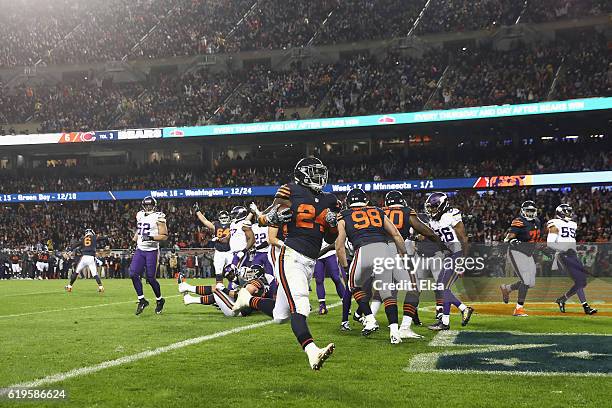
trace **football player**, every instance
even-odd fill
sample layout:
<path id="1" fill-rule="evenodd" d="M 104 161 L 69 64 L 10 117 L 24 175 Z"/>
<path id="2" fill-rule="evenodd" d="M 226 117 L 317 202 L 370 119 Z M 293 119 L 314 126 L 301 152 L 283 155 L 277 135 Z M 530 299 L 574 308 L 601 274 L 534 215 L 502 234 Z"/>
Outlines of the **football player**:
<path id="1" fill-rule="evenodd" d="M 74 271 L 71 276 L 69 284 L 64 287 L 67 292 L 72 292 L 73 286 L 78 276 L 82 274 L 87 267 L 98 285 L 98 292 L 102 293 L 105 291 L 97 271 L 96 257 L 97 243 L 98 239 L 95 233 L 92 229 L 86 229 L 83 238 L 79 241 L 73 244 L 69 249 L 73 252 L 78 251 L 80 254 L 80 258 Z"/>
<path id="2" fill-rule="evenodd" d="M 513 316 L 520 317 L 524 317 L 528 316 L 524 309 L 524 305 L 527 295 L 528 289 L 535 286 L 536 266 L 533 254 L 535 250 L 535 244 L 540 240 L 541 232 L 541 226 L 540 221 L 537 217 L 537 208 L 533 201 L 529 200 L 521 203 L 520 215 L 513 220 L 504 240 L 510 245 L 508 255 L 514 271 L 520 280 L 510 285 L 501 285 L 500 288 L 503 302 L 508 304 L 510 292 L 518 289 L 518 297 Z"/>
<path id="3" fill-rule="evenodd" d="M 142 202 L 142 210 L 138 212 L 136 217 L 137 223 L 137 230 L 132 239 L 137 243 L 137 247 L 130 264 L 129 271 L 138 299 L 138 303 L 136 311 L 136 315 L 141 314 L 150 303 L 144 298 L 141 276 L 146 270 L 146 281 L 151 287 L 156 297 L 156 303 L 155 314 L 161 314 L 166 300 L 162 297 L 160 285 L 156 278 L 160 252 L 159 248 L 160 242 L 168 240 L 168 232 L 165 213 L 157 211 L 157 202 L 152 196 L 146 196 Z"/>
<path id="4" fill-rule="evenodd" d="M 249 265 L 249 251 L 255 246 L 255 237 L 253 233 L 251 220 L 253 215 L 244 206 L 235 206 L 231 211 L 230 216 L 231 220 L 230 229 L 230 239 L 229 241 L 230 249 L 233 254 L 232 264 L 238 267 Z"/>
<path id="5" fill-rule="evenodd" d="M 21 273 L 22 273 L 21 261 L 19 255 L 15 252 L 14 252 L 10 255 L 10 259 L 12 276 L 17 279 L 21 279 L 22 277 Z"/>
<path id="6" fill-rule="evenodd" d="M 42 251 L 36 255 L 37 259 L 36 266 L 37 273 L 38 275 L 38 279 L 47 279 L 47 275 L 49 271 L 49 255 L 46 251 Z"/>
<path id="7" fill-rule="evenodd" d="M 410 239 L 415 232 L 430 241 L 439 248 L 440 251 L 444 251 L 446 247 L 439 236 L 427 225 L 422 222 L 418 217 L 416 211 L 408 206 L 400 191 L 394 190 L 388 192 L 385 196 L 385 206 L 384 210 L 386 215 L 399 231 L 405 243 L 407 252 L 414 253 L 413 243 Z M 419 323 L 418 315 L 419 293 L 418 289 L 413 291 L 406 291 L 403 307 L 403 316 L 400 328 L 400 334 L 401 338 L 421 338 L 424 337 L 412 331 L 411 327 L 412 321 Z"/>
<path id="8" fill-rule="evenodd" d="M 213 234 L 214 248 L 213 265 L 217 282 L 223 282 L 223 272 L 225 267 L 233 262 L 233 254 L 230 249 L 229 241 L 230 237 L 230 225 L 231 219 L 227 211 L 219 211 L 218 220 L 214 222 L 209 221 L 202 212 L 197 202 L 193 206 L 193 207 L 197 217 L 204 226 Z"/>
<path id="9" fill-rule="evenodd" d="M 329 276 L 335 284 L 336 291 L 341 300 L 344 297 L 345 289 L 342 279 L 340 269 L 335 251 L 335 245 L 328 245 L 323 242 L 319 256 L 315 265 L 314 274 L 316 285 L 316 291 L 319 303 L 319 314 L 323 315 L 328 313 L 326 302 L 325 277 Z"/>
<path id="10" fill-rule="evenodd" d="M 346 199 L 347 208 L 341 211 L 338 218 L 338 236 L 336 242 L 336 248 L 339 264 L 345 269 L 349 267 L 346 256 L 345 242 L 347 238 L 354 248 L 355 252 L 349 271 L 349 289 L 364 315 L 364 326 L 361 333 L 366 336 L 378 330 L 378 325 L 369 305 L 365 289 L 374 283 L 373 287 L 378 291 L 383 302 L 389 325 L 391 344 L 398 344 L 402 342 L 398 324 L 398 312 L 396 296 L 392 291 L 390 285 L 400 274 L 393 268 L 377 272 L 374 266 L 376 258 L 395 259 L 396 255 L 405 256 L 406 250 L 404 241 L 400 233 L 381 208 L 370 206 L 365 192 L 359 188 L 353 188 L 348 193 Z M 389 241 L 393 241 L 395 248 L 390 245 Z"/>
<path id="11" fill-rule="evenodd" d="M 254 253 L 250 262 L 254 265 L 260 265 L 264 267 L 266 274 L 274 276 L 274 273 L 272 265 L 269 260 L 269 250 L 270 246 L 268 242 L 268 228 L 263 220 L 257 214 L 261 214 L 257 207 L 253 202 L 249 208 L 253 214 L 254 218 L 256 222 L 252 224 L 252 231 L 255 241 L 252 249 Z"/>
<path id="12" fill-rule="evenodd" d="M 310 332 L 306 320 L 310 312 L 309 293 L 309 283 L 312 278 L 316 261 L 324 238 L 328 242 L 333 242 L 336 234 L 336 221 L 338 202 L 334 195 L 322 191 L 327 182 L 328 174 L 327 167 L 317 158 L 312 157 L 301 159 L 294 168 L 294 182 L 279 187 L 272 205 L 266 212 L 267 225 L 269 225 L 269 244 L 280 248 L 276 262 L 278 286 L 276 300 L 254 297 L 246 290 L 240 290 L 234 311 L 249 307 L 259 310 L 274 318 L 277 323 L 291 321 L 291 328 L 297 340 L 307 355 L 310 367 L 314 370 L 318 370 L 334 351 L 335 345 L 331 343 L 322 348 L 317 347 Z M 279 238 L 279 230 L 285 223 L 287 227 L 287 234 L 283 242 Z"/>
<path id="13" fill-rule="evenodd" d="M 558 305 L 561 312 L 565 314 L 565 304 L 569 298 L 575 294 L 577 295 L 583 307 L 585 314 L 590 315 L 594 314 L 598 311 L 590 307 L 586 299 L 584 289 L 587 284 L 587 273 L 582 263 L 577 256 L 576 247 L 576 243 L 577 223 L 572 219 L 573 215 L 573 210 L 571 206 L 567 204 L 562 204 L 557 207 L 555 213 L 557 217 L 547 222 L 547 246 L 557 252 L 554 259 L 553 269 L 556 267 L 567 272 L 575 284 L 563 295 L 555 300 Z"/>
<path id="14" fill-rule="evenodd" d="M 184 295 L 183 299 L 185 305 L 194 304 L 208 305 L 213 304 L 217 305 L 224 315 L 229 317 L 236 316 L 232 309 L 239 289 L 244 288 L 253 296 L 264 297 L 271 297 L 274 295 L 270 291 L 270 286 L 274 278 L 265 273 L 263 266 L 256 264 L 249 266 L 245 266 L 238 268 L 230 264 L 224 270 L 224 277 L 229 281 L 228 286 L 223 288 L 201 285 L 195 286 L 188 284 L 183 278 L 179 279 L 179 292 Z M 251 312 L 243 310 L 241 315 L 245 316 Z M 200 296 L 195 297 L 188 293 L 193 293 Z"/>
<path id="15" fill-rule="evenodd" d="M 442 294 L 437 293 L 442 299 L 442 316 L 439 321 L 429 326 L 429 329 L 435 331 L 446 330 L 450 329 L 450 311 L 451 305 L 455 305 L 460 311 L 462 315 L 462 326 L 467 325 L 474 311 L 473 307 L 468 307 L 455 296 L 451 289 L 452 286 L 463 272 L 459 273 L 455 265 L 458 259 L 469 254 L 469 245 L 460 210 L 451 207 L 447 195 L 441 192 L 433 192 L 427 198 L 425 204 L 425 211 L 430 218 L 429 225 L 446 245 L 445 251 L 448 255 L 444 260 L 442 271 L 438 277 L 437 284 L 443 286 Z"/>

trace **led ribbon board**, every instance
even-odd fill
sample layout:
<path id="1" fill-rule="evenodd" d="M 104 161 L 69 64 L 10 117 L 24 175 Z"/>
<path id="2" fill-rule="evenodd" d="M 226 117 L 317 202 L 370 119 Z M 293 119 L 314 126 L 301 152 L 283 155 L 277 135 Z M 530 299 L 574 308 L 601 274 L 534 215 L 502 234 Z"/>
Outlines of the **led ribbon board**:
<path id="1" fill-rule="evenodd" d="M 351 183 L 330 184 L 325 187 L 324 191 L 342 194 L 348 192 L 351 188 L 358 187 L 363 189 L 367 192 L 384 192 L 392 190 L 441 190 L 464 189 L 488 189 L 518 187 L 553 186 L 581 184 L 612 184 L 612 171 L 524 175 L 481 177 L 423 180 L 375 181 Z M 149 195 L 159 199 L 198 199 L 222 197 L 239 197 L 274 196 L 279 186 L 252 186 L 250 187 L 238 187 L 174 189 L 113 191 L 83 192 L 60 192 L 38 193 L 0 194 L 0 202 L 7 203 L 40 202 L 56 202 L 106 200 L 140 200 Z"/>

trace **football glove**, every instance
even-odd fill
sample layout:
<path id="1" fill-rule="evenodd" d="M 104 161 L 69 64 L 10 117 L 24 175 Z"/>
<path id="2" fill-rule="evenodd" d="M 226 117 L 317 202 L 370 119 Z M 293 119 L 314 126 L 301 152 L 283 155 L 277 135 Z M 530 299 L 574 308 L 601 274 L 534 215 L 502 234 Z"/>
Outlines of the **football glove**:
<path id="1" fill-rule="evenodd" d="M 290 221 L 292 217 L 292 212 L 290 208 L 284 208 L 279 210 L 279 204 L 273 206 L 266 215 L 266 223 L 269 225 L 279 225 L 284 224 Z"/>
<path id="2" fill-rule="evenodd" d="M 199 212 L 200 210 L 199 204 L 196 201 L 193 205 L 193 209 L 195 213 Z"/>
<path id="3" fill-rule="evenodd" d="M 259 216 L 261 215 L 261 213 L 258 208 L 256 204 L 253 202 L 249 204 L 249 209 L 254 215 Z"/>
<path id="4" fill-rule="evenodd" d="M 148 235 L 144 235 L 140 237 L 142 242 L 154 241 L 153 236 Z"/>
<path id="5" fill-rule="evenodd" d="M 330 210 L 330 211 L 327 212 L 325 216 L 325 220 L 328 225 L 333 228 L 337 226 L 338 222 L 337 217 L 337 213 Z"/>

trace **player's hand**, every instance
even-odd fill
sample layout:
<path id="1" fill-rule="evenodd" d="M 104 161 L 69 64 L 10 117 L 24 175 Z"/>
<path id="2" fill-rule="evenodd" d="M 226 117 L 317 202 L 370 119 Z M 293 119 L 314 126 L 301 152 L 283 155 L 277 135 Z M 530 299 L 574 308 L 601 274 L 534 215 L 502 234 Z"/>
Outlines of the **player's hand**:
<path id="1" fill-rule="evenodd" d="M 261 215 L 261 213 L 258 208 L 256 204 L 253 202 L 252 201 L 249 205 L 249 209 L 254 215 L 259 216 Z"/>
<path id="2" fill-rule="evenodd" d="M 277 213 L 278 219 L 281 224 L 285 224 L 291 221 L 293 214 L 291 208 L 286 208 L 280 209 Z"/>
<path id="3" fill-rule="evenodd" d="M 338 216 L 337 213 L 330 210 L 330 211 L 327 212 L 325 216 L 325 220 L 328 225 L 333 228 L 337 226 L 338 222 L 337 217 Z"/>
<path id="4" fill-rule="evenodd" d="M 196 201 L 193 205 L 193 209 L 195 213 L 199 212 L 200 210 L 199 204 Z"/>

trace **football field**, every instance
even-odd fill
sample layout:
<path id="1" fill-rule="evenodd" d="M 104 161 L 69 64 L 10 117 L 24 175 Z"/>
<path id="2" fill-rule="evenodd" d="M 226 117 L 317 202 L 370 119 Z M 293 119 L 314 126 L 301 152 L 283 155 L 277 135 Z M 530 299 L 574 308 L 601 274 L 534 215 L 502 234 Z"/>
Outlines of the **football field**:
<path id="1" fill-rule="evenodd" d="M 73 293 L 63 292 L 64 281 L 0 281 L 0 388 L 15 387 L 67 390 L 66 401 L 11 402 L 6 395 L 0 397 L 1 406 L 132 407 L 201 407 L 234 406 L 333 407 L 438 407 L 442 406 L 487 407 L 609 407 L 612 376 L 612 303 L 594 304 L 601 312 L 591 317 L 578 313 L 559 315 L 555 304 L 537 304 L 526 308 L 547 312 L 525 318 L 512 318 L 510 305 L 505 305 L 509 314 L 496 313 L 491 303 L 475 304 L 476 313 L 467 327 L 461 328 L 456 312 L 451 319 L 452 331 L 436 334 L 421 326 L 414 329 L 426 338 L 405 340 L 401 345 L 390 345 L 382 309 L 377 316 L 382 329 L 368 338 L 361 337 L 359 323 L 351 321 L 353 332 L 339 332 L 341 306 L 331 307 L 329 315 L 319 316 L 314 292 L 311 297 L 313 312 L 308 322 L 318 346 L 335 341 L 336 351 L 320 372 L 312 372 L 288 325 L 275 325 L 262 313 L 243 318 L 226 318 L 214 306 L 183 305 L 174 280 L 161 280 L 162 290 L 167 300 L 163 315 L 154 315 L 154 299 L 148 286 L 144 288 L 148 299 L 153 301 L 141 316 L 135 316 L 135 297 L 130 280 L 105 280 L 106 293 L 98 295 L 94 281 L 78 280 Z M 425 301 L 420 316 L 426 325 L 433 321 L 432 303 Z M 337 303 L 337 295 L 328 281 L 328 305 Z M 568 311 L 579 311 L 578 305 L 568 304 Z"/>

